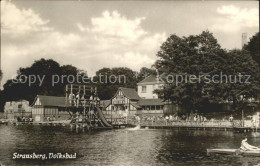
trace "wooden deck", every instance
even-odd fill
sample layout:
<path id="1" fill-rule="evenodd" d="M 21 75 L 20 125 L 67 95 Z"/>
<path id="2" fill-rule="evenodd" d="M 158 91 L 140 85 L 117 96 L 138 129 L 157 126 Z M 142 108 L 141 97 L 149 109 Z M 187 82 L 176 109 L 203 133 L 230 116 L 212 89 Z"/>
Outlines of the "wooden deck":
<path id="1" fill-rule="evenodd" d="M 253 132 L 260 132 L 260 128 L 256 128 L 244 127 L 235 127 L 232 129 L 236 132 L 240 133 Z"/>
<path id="2" fill-rule="evenodd" d="M 169 124 L 167 125 L 163 123 L 157 124 L 145 123 L 141 123 L 141 128 L 158 129 L 163 129 L 182 130 L 199 130 L 224 131 L 233 131 L 238 133 L 255 132 L 260 132 L 260 128 L 242 127 L 237 127 L 221 125 L 204 125 L 182 124 L 178 124 L 172 125 L 174 124 Z M 10 124 L 17 125 L 33 125 L 52 126 L 67 126 L 71 125 L 69 120 L 59 121 L 55 121 L 35 122 L 20 122 L 12 121 L 4 119 L 0 119 L 0 125 L 6 125 Z M 115 123 L 113 124 L 113 128 L 119 128 L 134 127 L 137 125 L 137 121 L 133 123 L 128 124 L 120 123 Z"/>
<path id="3" fill-rule="evenodd" d="M 159 126 L 153 125 L 145 125 L 141 124 L 141 128 L 158 129 L 167 129 L 184 130 L 207 130 L 224 131 L 225 131 L 244 132 L 260 132 L 260 128 L 255 129 L 257 128 L 243 127 L 233 127 L 215 126 L 182 126 L 164 125 L 157 125 Z"/>

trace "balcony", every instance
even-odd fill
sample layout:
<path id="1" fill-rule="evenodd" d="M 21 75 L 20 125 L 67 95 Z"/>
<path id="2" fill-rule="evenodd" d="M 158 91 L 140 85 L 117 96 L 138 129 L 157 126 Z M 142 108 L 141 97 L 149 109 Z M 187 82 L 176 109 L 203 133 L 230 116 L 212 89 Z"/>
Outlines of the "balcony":
<path id="1" fill-rule="evenodd" d="M 113 100 L 112 103 L 115 104 L 125 104 L 125 101 L 123 100 Z"/>

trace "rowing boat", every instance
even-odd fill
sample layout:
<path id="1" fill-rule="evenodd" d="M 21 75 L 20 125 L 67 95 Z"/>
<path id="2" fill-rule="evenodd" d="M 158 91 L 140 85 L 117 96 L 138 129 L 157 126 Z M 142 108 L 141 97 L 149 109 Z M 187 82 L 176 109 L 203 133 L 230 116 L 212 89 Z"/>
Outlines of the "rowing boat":
<path id="1" fill-rule="evenodd" d="M 249 151 L 245 151 L 238 149 L 207 149 L 207 154 L 225 154 L 236 155 L 249 156 L 253 156 L 260 157 L 260 150 Z"/>

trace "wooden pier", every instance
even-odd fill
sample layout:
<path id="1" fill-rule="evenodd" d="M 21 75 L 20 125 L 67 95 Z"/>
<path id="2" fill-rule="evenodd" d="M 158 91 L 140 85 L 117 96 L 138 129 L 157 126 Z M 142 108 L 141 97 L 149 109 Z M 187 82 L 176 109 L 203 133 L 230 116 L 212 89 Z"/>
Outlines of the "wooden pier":
<path id="1" fill-rule="evenodd" d="M 67 121 L 47 121 L 49 122 L 45 121 L 47 122 L 9 122 L 10 124 L 19 126 L 20 125 L 35 125 L 50 126 L 69 126 L 70 123 Z"/>
<path id="2" fill-rule="evenodd" d="M 166 129 L 183 130 L 207 130 L 224 131 L 232 131 L 235 129 L 232 127 L 217 127 L 203 126 L 205 127 L 201 126 L 178 126 L 162 125 L 157 126 L 153 125 L 141 125 L 141 128 L 158 129 Z"/>
<path id="3" fill-rule="evenodd" d="M 238 133 L 254 132 L 260 132 L 260 128 L 256 128 L 246 127 L 234 127 L 233 130 Z"/>
<path id="4" fill-rule="evenodd" d="M 228 121 L 217 120 L 211 121 L 153 121 L 147 120 L 149 121 L 144 121 L 140 122 L 141 128 L 160 129 L 165 129 L 184 130 L 204 130 L 223 131 L 231 131 L 243 133 L 250 132 L 260 132 L 260 128 L 258 127 L 253 127 L 249 125 L 247 125 L 243 126 L 240 120 Z"/>
<path id="5" fill-rule="evenodd" d="M 154 123 L 156 124 L 148 123 L 142 123 L 140 124 L 141 128 L 154 129 L 164 129 L 181 130 L 185 130 L 189 131 L 190 130 L 211 131 L 231 131 L 239 133 L 256 132 L 260 132 L 260 128 L 244 127 L 239 126 L 223 125 L 208 125 L 204 123 L 203 125 L 201 124 L 196 124 L 198 125 L 182 122 L 182 124 L 178 124 L 170 123 L 167 124 L 163 123 Z M 12 121 L 5 119 L 1 119 L 0 121 L 0 125 L 6 125 L 10 124 L 15 125 L 29 125 L 50 126 L 69 126 L 72 128 L 98 129 L 99 127 L 105 129 L 113 129 L 111 128 L 117 129 L 131 127 L 135 127 L 137 124 L 137 122 L 132 122 L 134 123 L 129 122 L 128 124 L 124 123 L 113 123 L 111 127 L 101 126 L 94 126 L 94 124 L 89 126 L 87 124 L 83 123 L 73 123 L 72 124 L 70 120 L 59 121 L 55 121 L 35 122 L 20 122 Z"/>
<path id="6" fill-rule="evenodd" d="M 243 127 L 227 127 L 219 126 L 221 127 L 212 126 L 214 127 L 208 126 L 176 126 L 170 126 L 162 125 L 158 126 L 150 125 L 141 125 L 141 128 L 158 129 L 166 129 L 183 130 L 205 130 L 222 131 L 231 131 L 243 133 L 250 132 L 260 132 L 260 128 L 255 129 L 257 128 Z"/>

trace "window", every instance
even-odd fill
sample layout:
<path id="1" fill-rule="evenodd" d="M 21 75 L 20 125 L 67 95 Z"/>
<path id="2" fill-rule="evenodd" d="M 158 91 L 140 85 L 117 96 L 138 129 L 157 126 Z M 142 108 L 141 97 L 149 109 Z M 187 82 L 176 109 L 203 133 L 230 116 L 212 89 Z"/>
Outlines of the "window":
<path id="1" fill-rule="evenodd" d="M 19 103 L 18 108 L 22 108 L 22 104 L 20 104 Z"/>
<path id="2" fill-rule="evenodd" d="M 146 86 L 142 86 L 142 93 L 146 93 Z"/>

